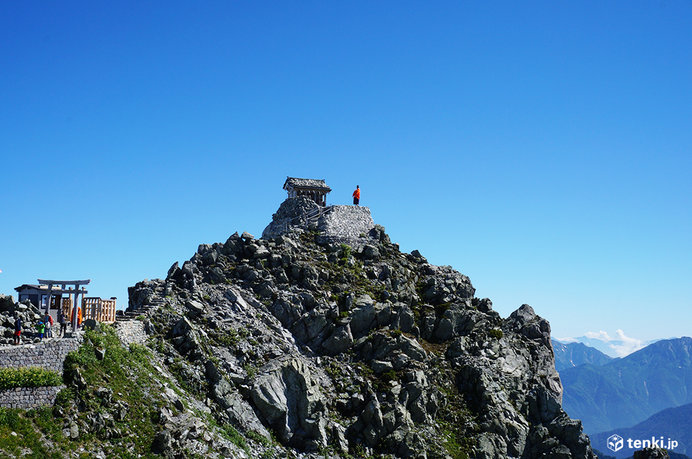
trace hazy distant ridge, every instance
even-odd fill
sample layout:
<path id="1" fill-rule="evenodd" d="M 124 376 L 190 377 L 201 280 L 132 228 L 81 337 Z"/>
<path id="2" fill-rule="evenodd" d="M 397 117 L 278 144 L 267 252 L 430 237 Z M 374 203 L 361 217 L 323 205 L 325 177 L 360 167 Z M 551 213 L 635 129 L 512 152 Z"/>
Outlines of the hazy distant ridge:
<path id="1" fill-rule="evenodd" d="M 563 407 L 570 416 L 582 420 L 586 432 L 591 434 L 634 425 L 643 421 L 654 414 L 664 409 L 692 403 L 692 338 L 685 337 L 674 339 L 659 341 L 626 357 L 613 360 L 603 365 L 586 364 L 562 370 L 560 375 L 564 388 Z"/>
<path id="2" fill-rule="evenodd" d="M 579 342 L 567 343 L 563 343 L 555 340 L 551 340 L 555 356 L 555 360 L 556 370 L 559 371 L 588 363 L 596 365 L 604 365 L 613 359 L 611 357 L 596 349 Z"/>
<path id="3" fill-rule="evenodd" d="M 594 446 L 602 450 L 606 449 L 606 439 L 613 434 L 618 434 L 624 438 L 641 439 L 649 439 L 653 436 L 659 437 L 663 436 L 665 442 L 670 438 L 679 442 L 679 446 L 674 451 L 678 453 L 689 454 L 692 450 L 692 403 L 679 407 L 665 409 L 633 427 L 617 429 L 589 436 Z M 619 458 L 631 455 L 631 451 L 621 450 L 619 454 L 611 452 L 606 453 Z"/>

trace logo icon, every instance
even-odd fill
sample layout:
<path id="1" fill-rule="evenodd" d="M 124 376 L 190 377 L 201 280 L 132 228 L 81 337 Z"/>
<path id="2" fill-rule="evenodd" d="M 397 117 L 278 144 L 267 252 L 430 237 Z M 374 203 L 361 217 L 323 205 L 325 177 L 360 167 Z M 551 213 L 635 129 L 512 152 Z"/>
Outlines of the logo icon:
<path id="1" fill-rule="evenodd" d="M 622 437 L 616 434 L 609 436 L 607 440 L 607 448 L 613 451 L 616 452 L 623 448 L 624 444 L 624 441 Z"/>

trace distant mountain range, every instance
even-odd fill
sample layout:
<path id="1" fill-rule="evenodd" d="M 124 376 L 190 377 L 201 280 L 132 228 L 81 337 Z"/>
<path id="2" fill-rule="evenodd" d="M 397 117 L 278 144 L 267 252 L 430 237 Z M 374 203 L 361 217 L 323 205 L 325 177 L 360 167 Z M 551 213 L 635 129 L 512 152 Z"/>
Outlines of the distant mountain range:
<path id="1" fill-rule="evenodd" d="M 551 339 L 555 356 L 555 366 L 557 371 L 560 372 L 565 369 L 570 368 L 589 363 L 597 366 L 604 365 L 613 359 L 611 357 L 596 349 L 579 342 L 564 343 Z"/>
<path id="2" fill-rule="evenodd" d="M 623 341 L 615 339 L 606 340 L 584 336 L 567 339 L 557 341 L 565 344 L 572 343 L 581 343 L 591 348 L 593 348 L 613 358 L 618 357 L 615 350 L 618 346 L 622 346 L 626 343 Z"/>
<path id="3" fill-rule="evenodd" d="M 609 455 L 619 458 L 625 458 L 631 456 L 635 450 L 627 448 L 627 440 L 661 438 L 664 448 L 668 443 L 668 439 L 678 441 L 677 447 L 669 451 L 681 454 L 687 454 L 692 453 L 692 403 L 680 407 L 665 409 L 633 427 L 617 429 L 589 436 L 595 447 Z M 624 439 L 624 448 L 617 452 L 613 452 L 607 449 L 607 438 L 615 433 Z"/>
<path id="4" fill-rule="evenodd" d="M 600 365 L 589 363 L 564 368 L 559 372 L 564 389 L 563 407 L 570 416 L 582 420 L 586 432 L 590 435 L 620 428 L 634 426 L 662 410 L 692 403 L 692 338 L 685 337 L 674 339 L 658 341 L 626 357 L 612 360 Z M 565 358 L 559 365 L 565 365 L 565 360 L 576 364 L 583 359 L 596 359 L 598 355 L 592 351 L 574 353 L 574 346 L 571 354 L 565 353 Z"/>
<path id="5" fill-rule="evenodd" d="M 658 339 L 637 343 L 637 340 L 632 340 L 631 338 L 623 337 L 618 333 L 615 338 L 602 331 L 602 335 L 594 336 L 582 336 L 574 338 L 557 339 L 557 341 L 563 344 L 582 343 L 588 347 L 596 349 L 602 353 L 612 358 L 619 358 L 661 340 Z"/>

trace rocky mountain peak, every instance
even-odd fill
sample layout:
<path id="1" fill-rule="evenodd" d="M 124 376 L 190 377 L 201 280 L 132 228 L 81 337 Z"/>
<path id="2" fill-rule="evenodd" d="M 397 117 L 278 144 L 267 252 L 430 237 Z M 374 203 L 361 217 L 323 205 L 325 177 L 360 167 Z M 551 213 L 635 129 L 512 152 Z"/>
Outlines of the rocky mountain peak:
<path id="1" fill-rule="evenodd" d="M 555 368 L 548 323 L 525 304 L 505 320 L 494 311 L 490 300 L 477 298 L 469 278 L 448 266 L 432 266 L 419 252 L 402 253 L 380 226 L 373 223 L 368 209 L 351 206 L 320 207 L 307 199 L 293 198 L 284 201 L 259 240 L 246 233 L 232 235 L 225 243 L 203 244 L 189 261 L 171 266 L 166 279 L 141 282 L 130 288 L 130 311 L 157 304 L 146 318 L 146 327 L 164 362 L 174 367 L 200 400 L 206 400 L 217 423 L 229 423 L 245 435 L 268 436 L 271 431 L 282 449 L 306 453 L 329 450 L 334 457 L 388 454 L 398 457 L 535 457 L 594 458 L 579 421 L 571 420 L 561 408 L 562 387 Z"/>

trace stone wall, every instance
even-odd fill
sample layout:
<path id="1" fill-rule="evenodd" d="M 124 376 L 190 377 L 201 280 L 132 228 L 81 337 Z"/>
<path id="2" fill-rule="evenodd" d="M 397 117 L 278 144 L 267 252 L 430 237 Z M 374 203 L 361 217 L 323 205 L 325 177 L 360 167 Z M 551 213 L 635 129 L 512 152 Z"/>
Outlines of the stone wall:
<path id="1" fill-rule="evenodd" d="M 306 197 L 298 197 L 285 200 L 274 215 L 272 221 L 263 231 L 262 238 L 270 239 L 297 229 L 304 230 L 317 230 L 323 240 L 331 242 L 343 242 L 353 246 L 361 245 L 367 241 L 361 236 L 367 236 L 370 230 L 375 226 L 369 208 L 350 205 L 335 205 L 322 208 Z M 305 216 L 318 211 L 322 212 L 317 221 L 309 221 Z"/>
<path id="2" fill-rule="evenodd" d="M 52 406 L 58 393 L 66 386 L 60 386 L 39 387 L 29 388 L 17 388 L 0 391 L 0 407 L 7 408 L 17 408 L 26 409 L 35 408 L 41 406 Z"/>
<path id="3" fill-rule="evenodd" d="M 321 238 L 336 242 L 342 242 L 352 245 L 357 245 L 367 242 L 366 237 L 370 231 L 375 226 L 369 208 L 365 207 L 348 205 L 333 205 L 330 210 L 321 217 L 318 223 L 318 228 Z"/>
<path id="4" fill-rule="evenodd" d="M 54 339 L 40 343 L 28 345 L 12 346 L 8 346 L 0 348 L 0 368 L 39 367 L 55 371 L 62 372 L 64 359 L 68 353 L 77 349 L 80 343 L 78 339 L 70 338 L 63 339 Z"/>
<path id="5" fill-rule="evenodd" d="M 116 325 L 116 332 L 122 343 L 126 346 L 130 344 L 145 344 L 147 337 L 143 322 L 139 320 L 120 321 Z"/>
<path id="6" fill-rule="evenodd" d="M 64 360 L 68 353 L 78 349 L 81 340 L 73 338 L 55 339 L 36 344 L 4 347 L 0 348 L 0 368 L 40 367 L 62 373 Z M 29 409 L 41 406 L 49 406 L 54 403 L 56 395 L 65 386 L 51 386 L 47 387 L 17 388 L 0 391 L 0 407 Z"/>

